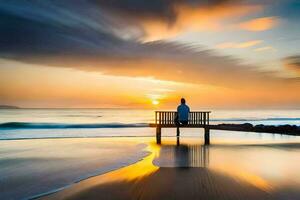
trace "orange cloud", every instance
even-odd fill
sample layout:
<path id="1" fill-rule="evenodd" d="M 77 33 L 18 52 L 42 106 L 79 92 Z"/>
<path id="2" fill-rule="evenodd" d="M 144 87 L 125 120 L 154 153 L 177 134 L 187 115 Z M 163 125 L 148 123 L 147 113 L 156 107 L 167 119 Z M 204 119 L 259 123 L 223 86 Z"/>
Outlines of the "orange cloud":
<path id="1" fill-rule="evenodd" d="M 238 27 L 244 30 L 257 32 L 261 31 L 265 31 L 271 29 L 279 24 L 279 21 L 277 17 L 264 17 L 262 18 L 258 18 L 248 21 L 241 23 L 237 26 L 240 26 Z"/>
<path id="2" fill-rule="evenodd" d="M 262 40 L 251 40 L 253 41 L 248 41 L 239 43 L 231 42 L 222 43 L 217 45 L 216 48 L 220 49 L 235 48 L 248 48 L 259 44 L 263 42 Z"/>
<path id="3" fill-rule="evenodd" d="M 200 7 L 194 7 L 186 5 L 178 5 L 175 7 L 176 17 L 175 22 L 169 23 L 163 20 L 153 19 L 142 19 L 141 23 L 145 33 L 144 41 L 153 41 L 173 37 L 183 32 L 192 31 L 217 31 L 222 30 L 229 24 L 225 21 L 238 17 L 245 16 L 251 13 L 260 11 L 263 7 L 260 5 L 231 5 L 230 4 L 226 5 L 218 6 L 210 8 Z"/>

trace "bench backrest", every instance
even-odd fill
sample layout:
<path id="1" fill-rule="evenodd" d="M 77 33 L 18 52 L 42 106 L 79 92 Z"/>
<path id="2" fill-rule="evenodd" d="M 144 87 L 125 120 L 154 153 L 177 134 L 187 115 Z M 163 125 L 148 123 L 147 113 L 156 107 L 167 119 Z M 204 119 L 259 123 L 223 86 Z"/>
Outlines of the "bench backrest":
<path id="1" fill-rule="evenodd" d="M 175 123 L 175 117 L 177 114 L 177 112 L 175 111 L 155 111 L 155 124 L 160 124 L 165 125 L 163 124 L 170 125 L 174 125 Z M 209 125 L 209 115 L 210 111 L 198 111 L 196 112 L 190 112 L 189 115 L 189 120 L 188 124 L 193 125 Z"/>

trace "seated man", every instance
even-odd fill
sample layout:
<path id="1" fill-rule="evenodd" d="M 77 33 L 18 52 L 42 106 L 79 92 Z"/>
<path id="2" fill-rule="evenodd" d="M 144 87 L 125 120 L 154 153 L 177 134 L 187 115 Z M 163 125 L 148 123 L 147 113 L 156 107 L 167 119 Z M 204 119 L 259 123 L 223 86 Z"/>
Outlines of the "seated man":
<path id="1" fill-rule="evenodd" d="M 175 118 L 175 123 L 178 129 L 179 132 L 179 128 L 180 124 L 185 125 L 189 124 L 188 123 L 188 119 L 190 110 L 190 108 L 185 104 L 186 102 L 184 98 L 181 98 L 181 106 L 180 104 L 177 108 L 177 114 Z"/>

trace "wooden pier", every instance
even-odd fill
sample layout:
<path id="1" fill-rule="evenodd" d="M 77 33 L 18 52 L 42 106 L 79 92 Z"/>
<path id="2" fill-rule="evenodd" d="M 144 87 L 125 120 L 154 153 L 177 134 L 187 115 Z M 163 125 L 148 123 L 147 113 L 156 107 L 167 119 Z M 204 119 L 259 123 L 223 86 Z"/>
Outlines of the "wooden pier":
<path id="1" fill-rule="evenodd" d="M 164 128 L 177 128 L 177 137 L 181 136 L 180 135 L 180 132 L 179 127 L 190 128 L 204 128 L 204 136 L 205 144 L 209 146 L 210 140 L 210 134 L 209 117 L 210 111 L 201 111 L 191 112 L 189 113 L 189 117 L 188 124 L 186 125 L 180 125 L 178 128 L 175 123 L 175 119 L 177 112 L 173 111 L 155 111 L 155 123 L 150 124 L 150 127 L 155 127 L 156 129 L 156 141 L 159 145 L 161 142 L 161 129 Z"/>

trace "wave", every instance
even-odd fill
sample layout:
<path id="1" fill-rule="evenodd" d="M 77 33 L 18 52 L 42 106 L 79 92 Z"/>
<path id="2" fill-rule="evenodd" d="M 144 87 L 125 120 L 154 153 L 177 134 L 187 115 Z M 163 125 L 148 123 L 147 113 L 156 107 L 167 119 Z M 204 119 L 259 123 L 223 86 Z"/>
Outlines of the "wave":
<path id="1" fill-rule="evenodd" d="M 129 124 L 123 123 L 97 123 L 89 124 L 91 123 L 85 124 L 75 124 L 69 123 L 71 124 L 63 123 L 43 123 L 23 122 L 8 122 L 0 124 L 0 129 L 67 129 L 88 128 L 120 128 L 149 127 L 149 123 L 127 123 Z M 210 121 L 215 122 L 247 122 L 268 121 L 296 121 L 300 120 L 300 118 L 284 118 L 279 118 L 240 118 L 214 119 L 210 119 Z"/>
<path id="2" fill-rule="evenodd" d="M 99 118 L 104 116 L 98 115 L 86 115 L 78 114 L 80 115 L 75 114 L 73 115 L 63 115 L 63 117 L 80 117 L 95 118 Z"/>
<path id="3" fill-rule="evenodd" d="M 148 127 L 149 125 L 145 123 L 123 124 L 125 123 L 106 123 L 86 124 L 74 124 L 54 123 L 39 123 L 19 122 L 6 122 L 8 123 L 4 123 L 0 124 L 0 129 L 67 129 L 86 128 L 122 128 L 141 127 Z"/>

